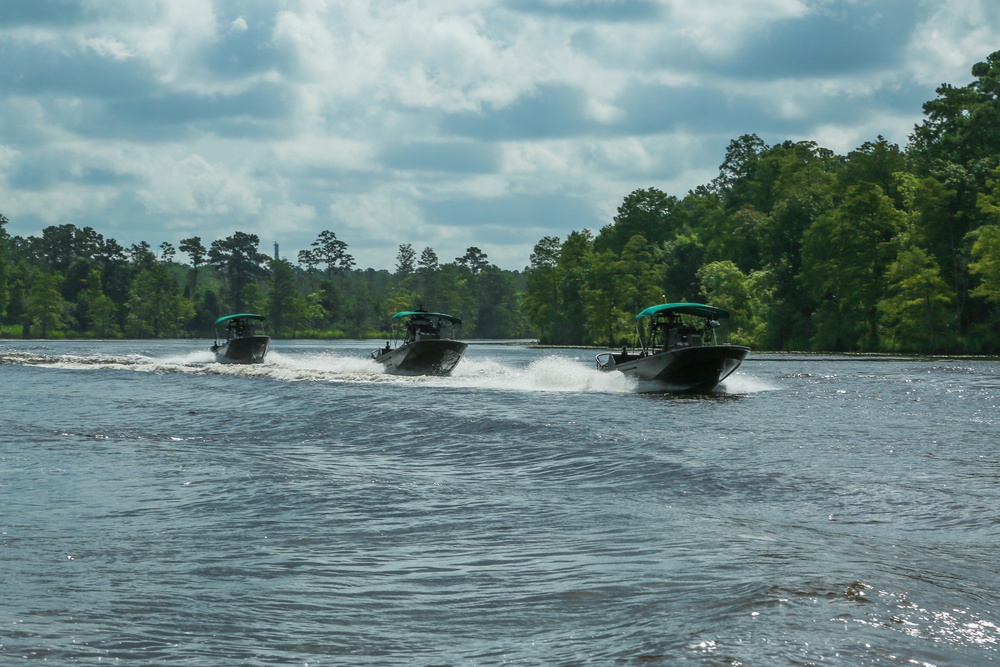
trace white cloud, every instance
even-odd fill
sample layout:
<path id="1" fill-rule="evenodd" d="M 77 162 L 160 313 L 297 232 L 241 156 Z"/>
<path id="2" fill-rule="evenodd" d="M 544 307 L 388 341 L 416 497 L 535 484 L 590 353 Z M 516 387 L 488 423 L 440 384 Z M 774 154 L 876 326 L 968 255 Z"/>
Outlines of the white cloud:
<path id="1" fill-rule="evenodd" d="M 229 23 L 228 30 L 232 33 L 242 33 L 247 31 L 249 27 L 245 18 L 240 16 Z"/>
<path id="2" fill-rule="evenodd" d="M 96 38 L 86 38 L 81 40 L 81 48 L 91 50 L 101 56 L 120 61 L 124 61 L 133 55 L 131 48 L 126 44 L 118 39 L 107 37 L 98 37 Z"/>
<path id="3" fill-rule="evenodd" d="M 222 220 L 239 220 L 262 211 L 262 204 L 256 193 L 254 181 L 241 171 L 235 171 L 232 165 L 218 165 L 210 163 L 202 155 L 192 154 L 175 161 L 168 157 L 145 164 L 147 186 L 138 190 L 137 196 L 150 214 L 169 214 L 175 216 L 192 215 L 202 217 L 216 217 Z"/>
<path id="4" fill-rule="evenodd" d="M 88 3 L 75 19 L 49 25 L 0 23 L 0 46 L 5 58 L 0 78 L 0 204 L 14 234 L 37 234 L 48 224 L 87 224 L 122 243 L 172 241 L 196 233 L 209 242 L 240 229 L 281 245 L 283 255 L 293 258 L 325 228 L 337 232 L 363 267 L 391 268 L 399 242 L 433 247 L 446 262 L 474 244 L 508 268 L 522 268 L 538 238 L 608 224 L 622 198 L 634 189 L 655 186 L 677 196 L 714 178 L 729 140 L 753 131 L 769 142 L 809 138 L 842 154 L 880 134 L 900 143 L 922 118 L 920 106 L 943 81 L 963 85 L 972 79 L 969 68 L 999 46 L 1000 6 L 988 0 L 757 0 L 664 0 L 646 3 L 458 1 L 288 0 L 284 3 L 186 0 L 149 4 L 121 1 Z"/>

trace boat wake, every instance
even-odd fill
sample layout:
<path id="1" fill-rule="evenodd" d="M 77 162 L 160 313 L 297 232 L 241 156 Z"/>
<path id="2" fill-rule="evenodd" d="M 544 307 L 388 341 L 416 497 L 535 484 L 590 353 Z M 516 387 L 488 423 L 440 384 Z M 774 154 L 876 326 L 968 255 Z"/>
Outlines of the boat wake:
<path id="1" fill-rule="evenodd" d="M 635 391 L 635 382 L 623 375 L 605 373 L 589 366 L 584 366 L 574 360 L 556 356 L 547 356 L 531 362 L 525 367 L 512 367 L 490 359 L 467 359 L 453 372 L 452 379 L 464 385 L 516 391 L 543 391 L 629 393 Z"/>
<path id="2" fill-rule="evenodd" d="M 332 353 L 291 356 L 273 352 L 267 363 L 257 367 L 267 374 L 286 381 L 329 381 L 355 383 L 372 383 L 518 391 L 631 393 L 635 388 L 635 382 L 623 375 L 605 373 L 581 364 L 575 360 L 557 356 L 543 357 L 520 367 L 487 357 L 474 358 L 466 357 L 449 376 L 397 374 L 386 372 L 384 366 L 370 359 Z M 228 367 L 219 372 L 229 372 Z"/>
<path id="3" fill-rule="evenodd" d="M 730 394 L 754 394 L 767 391 L 774 391 L 780 388 L 747 374 L 742 369 L 725 379 L 720 386 L 721 393 Z"/>
<path id="4" fill-rule="evenodd" d="M 384 366 L 367 357 L 355 353 L 321 352 L 289 354 L 271 350 L 263 364 L 217 364 L 211 351 L 201 350 L 176 355 L 156 356 L 140 353 L 113 355 L 86 352 L 59 355 L 44 351 L 0 351 L 0 364 L 25 365 L 62 369 L 124 371 L 175 374 L 262 377 L 288 382 L 325 382 L 427 386 L 524 392 L 584 392 L 625 394 L 663 391 L 664 388 L 646 386 L 623 374 L 601 371 L 576 358 L 552 355 L 517 364 L 487 356 L 466 356 L 450 376 L 407 375 L 387 373 Z M 737 373 L 729 378 L 714 393 L 746 394 L 775 389 L 749 376 Z"/>

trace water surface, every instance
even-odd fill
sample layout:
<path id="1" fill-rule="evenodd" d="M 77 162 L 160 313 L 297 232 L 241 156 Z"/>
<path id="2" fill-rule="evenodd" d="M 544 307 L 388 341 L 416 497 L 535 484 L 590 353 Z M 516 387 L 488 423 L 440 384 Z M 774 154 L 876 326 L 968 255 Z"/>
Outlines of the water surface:
<path id="1" fill-rule="evenodd" d="M 692 398 L 639 392 L 624 376 L 596 371 L 592 351 L 474 343 L 451 378 L 389 376 L 366 355 L 381 342 L 277 341 L 261 366 L 218 366 L 200 341 L 0 342 L 0 664 L 287 665 L 992 665 L 998 661 L 1000 529 L 1000 361 L 753 354 L 718 392 Z"/>

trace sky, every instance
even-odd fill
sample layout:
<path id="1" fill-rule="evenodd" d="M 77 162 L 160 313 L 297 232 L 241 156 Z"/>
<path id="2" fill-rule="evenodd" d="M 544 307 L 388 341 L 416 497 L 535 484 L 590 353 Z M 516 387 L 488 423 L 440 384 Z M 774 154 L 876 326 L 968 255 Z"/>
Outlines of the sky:
<path id="1" fill-rule="evenodd" d="M 881 135 L 902 147 L 940 84 L 970 84 L 972 66 L 1000 48 L 1000 3 L 995 0 L 132 0 L 0 0 L 0 209 L 11 235 L 36 236 L 50 225 L 89 226 L 126 247 L 144 241 L 154 247 L 198 235 L 206 246 L 237 231 L 258 235 L 263 252 L 293 261 L 327 229 L 346 243 L 359 268 L 394 269 L 400 243 L 432 248 L 445 264 L 475 245 L 502 269 L 524 269 L 539 239 L 609 225 L 625 196 L 637 189 L 654 187 L 679 198 L 716 177 L 730 141 L 753 132 L 769 144 L 807 139 L 842 155 Z"/>

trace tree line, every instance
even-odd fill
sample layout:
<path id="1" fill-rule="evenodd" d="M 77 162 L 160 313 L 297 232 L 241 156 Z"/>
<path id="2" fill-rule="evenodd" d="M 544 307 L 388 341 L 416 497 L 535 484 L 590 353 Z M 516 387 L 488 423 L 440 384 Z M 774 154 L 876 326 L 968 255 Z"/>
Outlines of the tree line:
<path id="1" fill-rule="evenodd" d="M 530 326 L 521 315 L 517 297 L 524 284 L 521 273 L 498 269 L 477 246 L 452 262 L 443 264 L 431 247 L 424 248 L 418 259 L 411 244 L 400 244 L 395 271 L 358 269 L 346 243 L 329 230 L 322 231 L 308 249 L 298 252 L 297 264 L 260 252 L 259 237 L 241 231 L 206 244 L 197 236 L 181 240 L 177 248 L 166 241 L 155 249 L 144 241 L 126 248 L 90 228 L 64 224 L 45 228 L 39 236 L 10 236 L 5 229 L 8 220 L 0 213 L 0 333 L 8 337 L 157 338 L 212 337 L 216 318 L 235 312 L 257 312 L 268 317 L 268 330 L 274 337 L 379 337 L 385 334 L 392 313 L 424 305 L 463 318 L 463 335 L 479 338 L 512 338 L 530 335 Z M 187 262 L 179 262 L 178 251 L 186 256 Z"/>
<path id="2" fill-rule="evenodd" d="M 466 336 L 486 338 L 537 337 L 544 343 L 618 345 L 633 334 L 635 312 L 664 301 L 706 302 L 731 310 L 730 339 L 758 349 L 997 354 L 1000 344 L 1000 50 L 972 68 L 973 81 L 964 87 L 940 86 L 904 149 L 879 137 L 842 156 L 807 140 L 768 145 L 754 133 L 730 141 L 717 178 L 679 198 L 653 188 L 637 189 L 625 197 L 612 221 L 595 233 L 586 229 L 538 241 L 523 272 L 498 269 L 477 246 L 446 264 L 427 246 L 419 255 L 410 243 L 399 245 L 395 270 L 358 269 L 346 243 L 329 230 L 321 232 L 310 248 L 299 252 L 296 264 L 261 253 L 257 236 L 240 232 L 205 245 L 199 236 L 154 248 L 144 242 L 126 248 L 90 229 L 67 224 L 47 228 L 37 237 L 10 237 L 0 214 L 0 334 L 17 337 L 178 337 L 211 335 L 216 317 L 233 312 L 256 311 L 269 317 L 272 335 L 294 337 L 367 337 L 383 335 L 390 314 L 423 305 L 464 318 Z"/>
<path id="3" fill-rule="evenodd" d="M 731 340 L 759 349 L 863 352 L 1000 353 L 1000 70 L 1000 50 L 972 68 L 973 81 L 964 87 L 940 86 L 936 98 L 923 106 L 925 118 L 914 130 L 904 150 L 880 136 L 842 157 L 807 140 L 768 145 L 753 133 L 731 141 L 717 178 L 678 199 L 655 188 L 639 189 L 626 196 L 613 221 L 595 234 L 585 228 L 564 238 L 544 237 L 533 247 L 522 306 L 544 342 L 617 344 L 632 334 L 634 313 L 662 301 L 708 302 L 732 311 Z"/>

